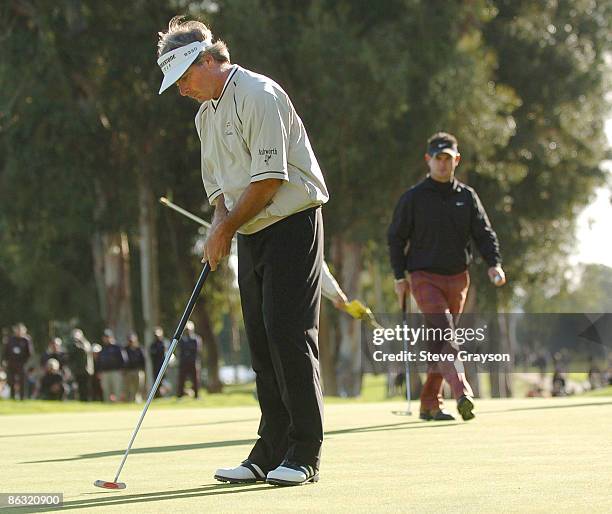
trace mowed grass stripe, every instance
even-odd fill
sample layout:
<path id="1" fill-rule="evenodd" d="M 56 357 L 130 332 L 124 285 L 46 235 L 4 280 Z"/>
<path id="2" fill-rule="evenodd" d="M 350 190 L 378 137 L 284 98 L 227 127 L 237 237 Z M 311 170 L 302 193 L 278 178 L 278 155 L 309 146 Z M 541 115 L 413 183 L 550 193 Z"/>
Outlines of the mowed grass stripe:
<path id="1" fill-rule="evenodd" d="M 608 470 L 612 457 L 610 429 L 612 425 L 612 401 L 608 398 L 584 398 L 483 400 L 477 402 L 477 419 L 471 422 L 420 422 L 415 415 L 403 418 L 390 412 L 404 407 L 402 402 L 329 404 L 326 408 L 326 439 L 322 456 L 321 483 L 297 488 L 275 488 L 267 485 L 235 486 L 218 483 L 211 478 L 217 467 L 235 465 L 245 458 L 256 435 L 258 414 L 257 407 L 150 410 L 120 479 L 128 484 L 128 490 L 113 493 L 93 488 L 95 479 L 112 480 L 139 413 L 118 408 L 115 412 L 48 414 L 3 417 L 0 431 L 3 459 L 2 492 L 64 492 L 66 509 L 87 512 L 486 512 L 607 512 L 610 504 L 612 485 Z"/>

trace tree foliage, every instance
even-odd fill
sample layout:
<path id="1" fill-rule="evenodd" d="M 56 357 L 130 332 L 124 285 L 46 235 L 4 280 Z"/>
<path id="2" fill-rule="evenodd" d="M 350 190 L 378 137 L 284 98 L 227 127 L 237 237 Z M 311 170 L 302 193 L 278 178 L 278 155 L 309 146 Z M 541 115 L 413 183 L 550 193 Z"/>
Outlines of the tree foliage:
<path id="1" fill-rule="evenodd" d="M 221 0 L 214 2 L 161 1 L 111 2 L 42 2 L 10 0 L 0 7 L 4 46 L 0 74 L 0 288 L 0 326 L 23 319 L 44 334 L 47 320 L 78 317 L 87 329 L 100 330 L 101 323 L 92 270 L 91 237 L 94 232 L 121 230 L 137 239 L 137 180 L 147 179 L 156 195 L 171 194 L 178 203 L 205 216 L 210 212 L 201 189 L 197 136 L 192 126 L 196 105 L 171 93 L 156 95 L 161 75 L 155 63 L 157 36 L 177 10 L 203 17 L 228 44 L 235 62 L 276 79 L 287 91 L 304 121 L 333 194 L 325 210 L 327 239 L 337 237 L 367 245 L 366 257 L 385 262 L 384 235 L 394 205 L 401 192 L 426 174 L 423 158 L 426 137 L 440 129 L 457 134 L 463 158 L 458 177 L 476 188 L 499 234 L 511 284 L 503 292 L 478 295 L 482 306 L 507 305 L 519 291 L 525 298 L 564 267 L 572 243 L 575 215 L 602 181 L 599 165 L 604 156 L 603 120 L 607 112 L 605 54 L 610 51 L 610 2 L 590 0 L 533 2 L 522 0 L 428 2 L 424 0 L 351 1 Z M 158 213 L 162 320 L 167 324 L 176 318 L 199 264 L 191 249 L 199 234 L 195 225 L 169 212 Z M 223 293 L 208 300 L 207 308 L 219 314 L 227 307 Z M 482 285 L 483 273 L 476 273 L 476 285 Z"/>

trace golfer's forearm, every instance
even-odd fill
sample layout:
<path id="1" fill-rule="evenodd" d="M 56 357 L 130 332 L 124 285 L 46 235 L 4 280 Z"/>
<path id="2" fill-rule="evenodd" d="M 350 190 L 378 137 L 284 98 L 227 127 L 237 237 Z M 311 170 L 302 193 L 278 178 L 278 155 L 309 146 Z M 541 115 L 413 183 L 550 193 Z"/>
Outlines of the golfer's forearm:
<path id="1" fill-rule="evenodd" d="M 268 179 L 251 183 L 244 191 L 233 208 L 220 223 L 224 230 L 233 235 L 240 227 L 251 219 L 261 211 L 270 201 L 277 192 L 283 181 L 279 179 Z"/>
<path id="2" fill-rule="evenodd" d="M 226 218 L 228 214 L 228 209 L 226 208 L 223 193 L 217 199 L 215 203 L 215 208 L 211 225 L 211 229 L 214 228 Z"/>

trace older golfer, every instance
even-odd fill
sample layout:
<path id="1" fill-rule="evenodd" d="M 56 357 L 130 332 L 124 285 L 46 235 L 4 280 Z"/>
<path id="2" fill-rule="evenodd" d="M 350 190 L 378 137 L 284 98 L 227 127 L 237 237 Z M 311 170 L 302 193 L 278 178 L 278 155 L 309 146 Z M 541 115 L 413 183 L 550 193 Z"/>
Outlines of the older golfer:
<path id="1" fill-rule="evenodd" d="M 204 187 L 210 203 L 215 206 L 213 222 L 205 243 L 203 260 L 208 261 L 213 271 L 230 250 L 232 237 L 238 232 L 239 280 L 243 314 L 256 381 L 261 413 L 258 439 L 246 460 L 236 467 L 216 470 L 215 479 L 236 483 L 263 481 L 276 485 L 296 485 L 317 481 L 323 435 L 323 409 L 318 357 L 318 335 L 323 239 L 323 227 L 320 206 L 328 200 L 327 188 L 304 126 L 286 92 L 271 79 L 231 63 L 227 45 L 219 40 L 213 41 L 212 33 L 203 23 L 174 18 L 160 38 L 158 46 L 158 63 L 164 74 L 160 93 L 176 82 L 181 95 L 190 97 L 200 105 L 194 122 L 201 141 L 201 164 Z"/>
<path id="2" fill-rule="evenodd" d="M 491 226 L 485 211 L 475 191 L 453 177 L 460 160 L 457 141 L 453 135 L 441 131 L 429 139 L 425 160 L 429 169 L 429 176 L 402 195 L 396 207 L 388 233 L 388 240 L 391 263 L 395 277 L 395 288 L 400 306 L 411 291 L 424 317 L 427 326 L 442 329 L 453 328 L 463 309 L 469 286 L 468 265 L 471 259 L 470 239 L 474 240 L 488 267 L 489 278 L 499 287 L 505 283 L 497 237 Z M 457 403 L 458 411 L 464 420 L 472 419 L 474 406 L 472 389 L 461 369 L 447 362 L 429 365 L 427 379 L 422 390 L 420 419 L 440 421 L 455 419 L 443 407 L 441 391 L 443 379 L 447 379 Z M 447 341 L 429 341 L 429 352 L 436 354 L 457 352 Z"/>

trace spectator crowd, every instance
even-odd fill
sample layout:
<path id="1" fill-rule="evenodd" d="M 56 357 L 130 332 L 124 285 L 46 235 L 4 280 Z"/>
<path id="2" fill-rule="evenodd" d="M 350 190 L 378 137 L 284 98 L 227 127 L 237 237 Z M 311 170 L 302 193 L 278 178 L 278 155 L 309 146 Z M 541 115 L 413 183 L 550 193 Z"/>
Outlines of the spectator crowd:
<path id="1" fill-rule="evenodd" d="M 145 370 L 149 359 L 154 381 L 161 368 L 169 345 L 161 327 L 155 327 L 153 341 L 149 344 L 147 353 L 141 346 L 137 334 L 131 333 L 123 345 L 117 343 L 113 331 L 109 329 L 104 330 L 98 343 L 91 343 L 80 328 L 74 328 L 65 340 L 54 336 L 49 340 L 46 350 L 39 356 L 35 354 L 32 340 L 24 323 L 19 323 L 12 328 L 12 334 L 3 336 L 0 351 L 0 399 L 31 399 L 56 400 L 73 399 L 82 401 L 125 402 L 139 402 L 146 398 L 147 391 Z M 200 385 L 202 340 L 196 333 L 193 322 L 189 321 L 177 347 L 178 358 L 171 356 L 170 367 L 178 367 L 175 387 L 165 378 L 156 392 L 155 397 L 168 396 L 175 390 L 178 397 L 185 395 L 187 381 L 191 384 L 192 394 L 197 398 Z"/>

